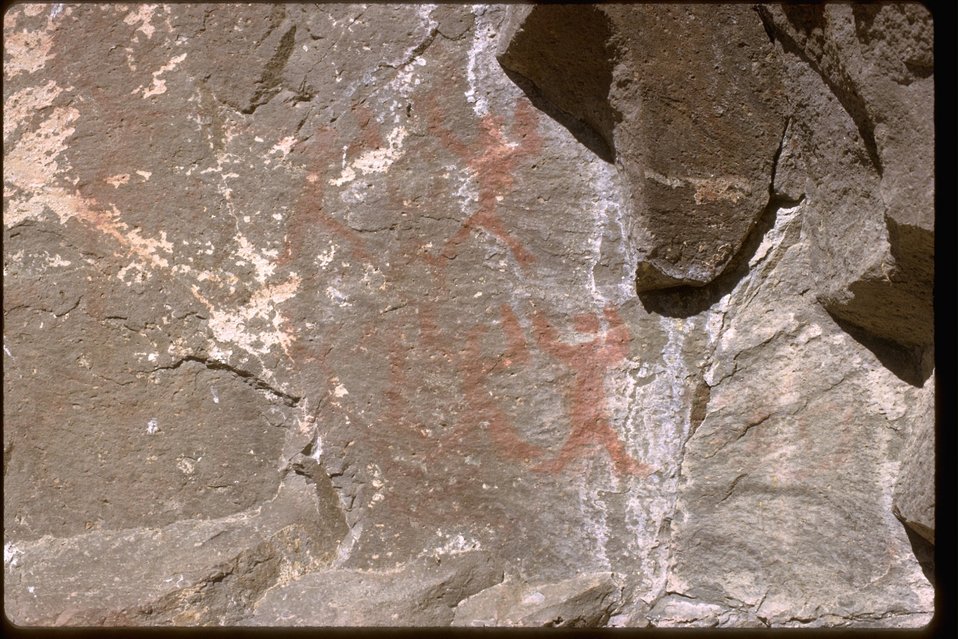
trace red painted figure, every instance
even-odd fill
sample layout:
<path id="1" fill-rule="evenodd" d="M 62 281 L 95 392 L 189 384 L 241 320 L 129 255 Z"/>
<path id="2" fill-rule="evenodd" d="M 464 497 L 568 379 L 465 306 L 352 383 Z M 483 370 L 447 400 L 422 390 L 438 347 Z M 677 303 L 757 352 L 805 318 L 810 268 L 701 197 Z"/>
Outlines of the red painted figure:
<path id="1" fill-rule="evenodd" d="M 628 353 L 629 331 L 614 308 L 608 305 L 603 312 L 609 327 L 603 336 L 599 334 L 599 318 L 593 314 L 577 315 L 573 320 L 577 332 L 596 336 L 591 341 L 575 344 L 563 342 L 541 312 L 533 311 L 532 321 L 535 336 L 542 349 L 573 371 L 574 375 L 566 394 L 570 414 L 571 430 L 561 449 L 554 459 L 539 466 L 541 470 L 560 471 L 572 460 L 587 454 L 584 449 L 596 444 L 602 445 L 611 457 L 617 472 L 624 474 L 647 475 L 651 470 L 647 465 L 637 462 L 628 452 L 609 422 L 605 399 L 605 380 L 607 371 L 624 360 Z"/>
<path id="2" fill-rule="evenodd" d="M 497 196 L 502 196 L 510 190 L 514 182 L 513 172 L 522 158 L 538 153 L 542 146 L 542 140 L 537 130 L 538 117 L 530 102 L 524 99 L 518 100 L 511 132 L 520 139 L 516 144 L 510 144 L 503 132 L 504 124 L 500 116 L 487 115 L 482 117 L 478 139 L 474 146 L 463 143 L 440 122 L 441 115 L 433 99 L 428 99 L 430 120 L 429 129 L 444 145 L 458 156 L 474 171 L 478 185 L 478 208 L 473 214 L 469 215 L 455 234 L 445 242 L 442 253 L 447 259 L 453 259 L 457 256 L 460 244 L 477 228 L 487 232 L 506 245 L 521 268 L 526 269 L 534 262 L 534 257 L 520 242 L 508 232 L 497 212 Z"/>

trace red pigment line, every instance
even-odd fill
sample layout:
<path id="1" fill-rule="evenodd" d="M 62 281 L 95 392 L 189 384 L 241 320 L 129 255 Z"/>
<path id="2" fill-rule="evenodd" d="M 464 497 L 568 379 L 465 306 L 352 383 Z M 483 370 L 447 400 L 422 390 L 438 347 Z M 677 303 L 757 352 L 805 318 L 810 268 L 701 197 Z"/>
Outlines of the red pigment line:
<path id="1" fill-rule="evenodd" d="M 598 444 L 606 450 L 619 474 L 648 475 L 652 468 L 638 462 L 629 454 L 621 440 L 610 424 L 606 408 L 605 379 L 608 369 L 622 361 L 627 354 L 628 328 L 613 308 L 607 306 L 604 313 L 610 327 L 604 336 L 598 335 L 598 318 L 593 315 L 580 315 L 572 319 L 579 332 L 597 335 L 592 341 L 576 344 L 568 344 L 560 341 L 555 330 L 538 310 L 533 315 L 534 334 L 541 347 L 574 373 L 565 392 L 570 415 L 571 431 L 556 457 L 551 461 L 539 465 L 538 469 L 553 472 L 561 471 L 571 461 L 586 456 L 586 449 Z"/>
<path id="2" fill-rule="evenodd" d="M 307 151 L 308 155 L 307 168 L 315 169 L 315 173 L 310 173 L 304 182 L 301 193 L 295 205 L 288 230 L 285 250 L 277 261 L 279 265 L 285 265 L 294 261 L 301 255 L 311 229 L 317 226 L 322 228 L 347 244 L 354 257 L 367 261 L 373 259 L 364 242 L 353 230 L 324 211 L 325 188 L 329 167 L 336 165 L 336 134 L 330 127 L 322 127 L 311 139 Z"/>
<path id="3" fill-rule="evenodd" d="M 513 123 L 513 131 L 522 137 L 517 147 L 511 147 L 502 132 L 504 127 L 501 117 L 485 115 L 480 122 L 480 129 L 476 145 L 478 152 L 459 141 L 454 134 L 441 124 L 442 118 L 433 96 L 425 98 L 429 131 L 440 139 L 441 143 L 454 153 L 474 171 L 478 184 L 478 210 L 464 221 L 458 232 L 445 243 L 441 252 L 447 259 L 455 259 L 463 241 L 477 228 L 487 232 L 506 245 L 522 269 L 527 270 L 535 261 L 534 256 L 506 229 L 497 213 L 497 197 L 510 191 L 514 182 L 513 173 L 521 157 L 540 151 L 541 139 L 537 132 L 538 116 L 524 100 L 518 103 Z"/>

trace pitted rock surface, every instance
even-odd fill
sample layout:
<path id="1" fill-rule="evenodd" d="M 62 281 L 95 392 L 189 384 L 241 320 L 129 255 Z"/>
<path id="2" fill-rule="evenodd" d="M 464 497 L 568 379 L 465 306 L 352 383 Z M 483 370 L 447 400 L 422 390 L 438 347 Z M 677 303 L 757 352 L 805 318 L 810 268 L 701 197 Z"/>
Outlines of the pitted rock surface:
<path id="1" fill-rule="evenodd" d="M 3 362 L 4 366 L 4 612 L 13 623 L 35 626 L 133 625 L 356 626 L 923 626 L 933 617 L 934 467 L 932 18 L 917 5 L 781 7 L 662 5 L 56 5 L 16 4 L 4 14 Z"/>

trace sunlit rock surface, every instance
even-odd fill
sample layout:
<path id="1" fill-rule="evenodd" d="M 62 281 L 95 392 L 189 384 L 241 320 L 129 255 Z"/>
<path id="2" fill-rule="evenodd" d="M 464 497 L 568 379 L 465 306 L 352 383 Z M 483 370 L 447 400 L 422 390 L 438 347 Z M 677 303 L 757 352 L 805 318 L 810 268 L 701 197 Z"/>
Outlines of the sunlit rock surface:
<path id="1" fill-rule="evenodd" d="M 833 5 L 812 9 L 750 6 L 120 5 L 19 4 L 4 14 L 4 612 L 23 625 L 922 626 L 933 616 L 934 470 L 932 21 L 919 5 Z"/>

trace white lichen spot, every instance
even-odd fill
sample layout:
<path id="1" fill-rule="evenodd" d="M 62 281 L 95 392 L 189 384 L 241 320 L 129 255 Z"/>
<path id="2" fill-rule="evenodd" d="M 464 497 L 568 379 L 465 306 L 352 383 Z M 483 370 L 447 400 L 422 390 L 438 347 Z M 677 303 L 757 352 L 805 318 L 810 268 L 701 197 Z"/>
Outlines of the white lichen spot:
<path id="1" fill-rule="evenodd" d="M 140 5 L 135 11 L 131 11 L 124 19 L 124 23 L 131 26 L 139 23 L 140 26 L 135 30 L 135 34 L 142 31 L 148 39 L 152 39 L 155 29 L 150 22 L 157 7 L 155 4 L 151 5 Z"/>
<path id="2" fill-rule="evenodd" d="M 3 546 L 4 564 L 13 567 L 20 565 L 20 559 L 23 555 L 22 550 L 16 546 L 16 544 L 12 542 L 8 542 Z"/>
<path id="3" fill-rule="evenodd" d="M 159 77 L 172 70 L 187 57 L 187 52 L 170 59 L 168 63 L 152 73 L 153 80 L 149 88 L 143 89 L 141 85 L 130 93 L 136 94 L 142 90 L 142 95 L 144 99 L 155 95 L 159 95 L 166 92 L 166 85 L 165 81 Z"/>
<path id="4" fill-rule="evenodd" d="M 28 30 L 13 31 L 14 11 L 5 13 L 4 20 L 4 77 L 8 79 L 24 73 L 31 74 L 44 68 L 47 62 L 55 56 L 50 53 L 53 45 L 53 28 L 52 20 L 48 20 L 45 28 L 32 31 Z"/>
<path id="5" fill-rule="evenodd" d="M 47 118 L 40 122 L 36 128 L 23 134 L 12 149 L 5 149 L 4 164 L 4 196 L 11 204 L 4 212 L 4 222 L 8 227 L 27 219 L 39 219 L 48 207 L 56 211 L 65 208 L 62 203 L 56 207 L 56 195 L 66 195 L 62 189 L 49 187 L 49 181 L 60 172 L 59 156 L 66 148 L 66 142 L 76 130 L 72 125 L 79 118 L 79 112 L 73 107 L 59 107 L 53 109 Z M 7 187 L 7 183 L 34 196 L 13 198 Z"/>
<path id="6" fill-rule="evenodd" d="M 212 398 L 215 404 L 219 404 L 220 400 L 219 396 L 215 387 L 211 387 L 210 389 Z"/>
<path id="7" fill-rule="evenodd" d="M 451 537 L 448 533 L 442 533 L 441 530 L 437 530 L 438 537 L 447 539 L 443 544 L 431 550 L 424 550 L 418 557 L 430 556 L 437 558 L 444 556 L 452 556 L 478 550 L 481 550 L 482 546 L 480 541 L 472 537 L 468 538 L 461 533 Z"/>
<path id="8" fill-rule="evenodd" d="M 335 186 L 341 186 L 355 179 L 358 170 L 363 175 L 386 172 L 391 165 L 403 155 L 403 143 L 407 136 L 406 128 L 400 126 L 392 130 L 387 136 L 387 147 L 366 151 L 342 170 L 340 177 L 332 179 L 328 182 Z"/>
<path id="9" fill-rule="evenodd" d="M 139 175 L 143 178 L 144 181 L 148 181 L 150 178 L 152 174 L 152 172 L 140 170 L 136 170 L 135 173 Z"/>
<path id="10" fill-rule="evenodd" d="M 325 269 L 329 266 L 334 258 L 336 252 L 336 248 L 335 244 L 330 244 L 329 248 L 325 251 L 318 254 L 316 258 L 316 261 L 320 268 Z"/>
<path id="11" fill-rule="evenodd" d="M 197 287 L 192 287 L 193 295 L 204 304 L 210 312 L 209 323 L 214 339 L 220 342 L 232 344 L 253 355 L 265 355 L 278 345 L 288 357 L 294 338 L 277 306 L 283 302 L 294 297 L 302 280 L 297 274 L 292 274 L 286 282 L 266 286 L 254 292 L 247 303 L 239 308 L 224 309 L 215 307 L 202 295 Z"/>
<path id="12" fill-rule="evenodd" d="M 130 174 L 118 174 L 107 178 L 106 177 L 104 181 L 109 184 L 115 188 L 117 188 L 121 185 L 128 183 L 130 178 Z"/>
<path id="13" fill-rule="evenodd" d="M 240 234 L 237 238 L 238 245 L 237 256 L 247 261 L 253 265 L 254 271 L 254 277 L 258 282 L 262 284 L 274 273 L 276 266 L 272 259 L 276 258 L 278 254 L 278 250 L 257 250 L 244 235 Z"/>
<path id="14" fill-rule="evenodd" d="M 147 423 L 147 430 L 146 428 L 147 433 L 151 435 L 157 433 L 159 430 L 158 423 L 156 418 L 151 418 Z"/>
<path id="15" fill-rule="evenodd" d="M 278 142 L 270 149 L 269 154 L 282 153 L 282 157 L 284 158 L 291 152 L 292 148 L 297 142 L 296 138 L 292 136 L 287 136 Z"/>
<path id="16" fill-rule="evenodd" d="M 181 472 L 187 475 L 193 475 L 196 461 L 191 458 L 187 457 L 180 457 L 177 462 L 176 466 Z"/>
<path id="17" fill-rule="evenodd" d="M 343 384 L 339 384 L 334 388 L 334 393 L 335 397 L 340 398 L 348 395 L 349 393 L 345 386 Z"/>
<path id="18" fill-rule="evenodd" d="M 328 298 L 341 307 L 346 307 L 352 305 L 348 300 L 348 295 L 333 286 L 328 286 L 325 291 Z"/>
<path id="19" fill-rule="evenodd" d="M 39 86 L 33 86 L 22 89 L 12 94 L 4 101 L 3 134 L 3 141 L 7 142 L 11 134 L 15 131 L 29 119 L 33 117 L 42 109 L 51 105 L 56 97 L 62 93 L 62 89 L 53 80 L 49 80 L 46 84 Z"/>
<path id="20" fill-rule="evenodd" d="M 46 266 L 49 267 L 55 267 L 53 268 L 68 266 L 72 265 L 71 261 L 63 259 L 59 254 L 55 254 L 54 256 L 47 261 Z"/>

